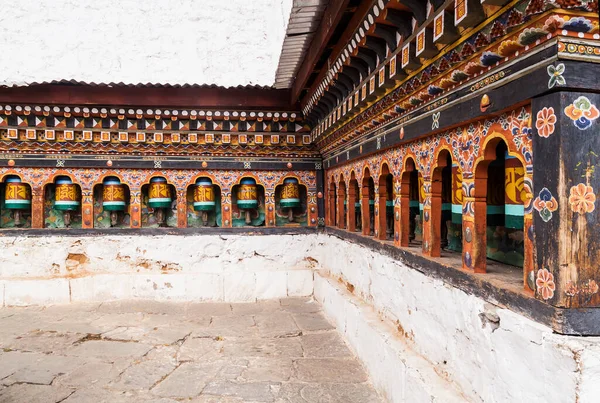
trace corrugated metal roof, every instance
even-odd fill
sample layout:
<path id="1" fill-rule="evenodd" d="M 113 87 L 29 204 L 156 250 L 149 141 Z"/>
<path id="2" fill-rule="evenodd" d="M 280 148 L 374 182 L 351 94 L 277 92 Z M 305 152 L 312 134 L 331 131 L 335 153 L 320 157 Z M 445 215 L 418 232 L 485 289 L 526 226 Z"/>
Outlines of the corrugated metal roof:
<path id="1" fill-rule="evenodd" d="M 98 87 L 111 87 L 144 88 L 200 88 L 229 89 L 245 89 L 262 90 L 275 89 L 275 86 L 246 85 L 230 86 L 229 87 L 212 84 L 184 84 L 140 83 L 127 83 L 121 82 L 99 83 L 65 79 L 61 80 L 57 80 L 26 83 L 19 85 L 15 84 L 11 86 L 0 86 L 5 88 L 14 87 L 22 87 L 38 85 L 74 85 Z"/>
<path id="2" fill-rule="evenodd" d="M 294 0 L 284 41 L 274 84 L 275 88 L 282 89 L 291 88 L 299 68 L 308 48 L 312 41 L 314 34 L 320 23 L 329 0 Z"/>

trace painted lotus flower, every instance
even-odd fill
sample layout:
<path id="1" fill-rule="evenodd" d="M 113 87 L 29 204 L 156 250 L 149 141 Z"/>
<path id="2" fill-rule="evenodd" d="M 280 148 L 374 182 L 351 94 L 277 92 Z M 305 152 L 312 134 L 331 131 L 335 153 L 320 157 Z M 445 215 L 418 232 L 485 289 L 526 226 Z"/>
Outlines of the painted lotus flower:
<path id="1" fill-rule="evenodd" d="M 545 37 L 548 32 L 543 29 L 539 28 L 527 28 L 518 36 L 518 41 L 521 45 L 526 46 L 535 43 L 539 39 Z"/>
<path id="2" fill-rule="evenodd" d="M 533 203 L 533 207 L 539 212 L 540 216 L 544 222 L 548 222 L 552 217 L 552 213 L 558 209 L 558 203 L 549 190 L 545 186 L 539 193 Z"/>
<path id="3" fill-rule="evenodd" d="M 536 282 L 536 286 L 538 293 L 540 293 L 543 299 L 546 300 L 550 299 L 554 296 L 554 292 L 556 288 L 554 281 L 554 275 L 546 269 L 540 269 L 537 274 Z"/>
<path id="4" fill-rule="evenodd" d="M 548 138 L 550 135 L 554 133 L 557 120 L 553 107 L 544 107 L 537 113 L 536 126 L 537 132 L 540 137 Z"/>
<path id="5" fill-rule="evenodd" d="M 503 57 L 507 57 L 512 56 L 517 52 L 524 48 L 518 42 L 510 40 L 507 40 L 502 42 L 498 49 L 498 53 Z"/>
<path id="6" fill-rule="evenodd" d="M 566 85 L 566 81 L 563 75 L 565 71 L 565 66 L 562 62 L 555 66 L 550 64 L 547 68 L 547 72 L 550 77 L 548 84 L 548 88 L 552 88 L 557 85 Z"/>
<path id="7" fill-rule="evenodd" d="M 581 130 L 585 130 L 592 126 L 593 121 L 600 117 L 600 112 L 596 106 L 592 104 L 588 98 L 584 96 L 580 96 L 570 105 L 565 108 L 564 113 L 574 122 L 575 126 Z"/>
<path id="8" fill-rule="evenodd" d="M 577 213 L 582 214 L 588 213 L 594 211 L 596 198 L 592 187 L 587 185 L 583 183 L 578 184 L 578 185 L 571 187 L 570 192 L 569 201 L 572 211 Z"/>

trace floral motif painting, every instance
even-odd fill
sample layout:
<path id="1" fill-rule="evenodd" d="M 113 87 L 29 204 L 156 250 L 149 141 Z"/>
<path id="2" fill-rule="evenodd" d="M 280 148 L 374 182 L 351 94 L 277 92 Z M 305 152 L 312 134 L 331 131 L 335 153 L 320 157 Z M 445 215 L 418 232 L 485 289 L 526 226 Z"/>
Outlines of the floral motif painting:
<path id="1" fill-rule="evenodd" d="M 592 187 L 583 183 L 579 183 L 578 185 L 571 187 L 570 192 L 569 199 L 569 203 L 571 207 L 572 211 L 577 213 L 582 214 L 593 212 L 595 208 L 596 197 Z"/>
<path id="2" fill-rule="evenodd" d="M 554 133 L 557 120 L 553 107 L 544 107 L 537 113 L 536 120 L 536 126 L 537 132 L 540 137 L 547 138 Z"/>
<path id="3" fill-rule="evenodd" d="M 581 130 L 586 130 L 591 127 L 593 122 L 600 116 L 600 112 L 596 106 L 585 96 L 580 96 L 570 105 L 565 108 L 564 112 L 566 116 L 573 120 L 574 125 Z"/>
<path id="4" fill-rule="evenodd" d="M 542 297 L 542 299 L 547 300 L 553 298 L 556 287 L 553 274 L 544 268 L 545 269 L 541 269 L 537 272 L 536 285 L 537 291 Z"/>
<path id="5" fill-rule="evenodd" d="M 548 222 L 552 217 L 552 213 L 558 209 L 558 203 L 549 190 L 545 186 L 536 198 L 533 203 L 534 208 L 539 212 L 540 216 L 544 222 Z"/>

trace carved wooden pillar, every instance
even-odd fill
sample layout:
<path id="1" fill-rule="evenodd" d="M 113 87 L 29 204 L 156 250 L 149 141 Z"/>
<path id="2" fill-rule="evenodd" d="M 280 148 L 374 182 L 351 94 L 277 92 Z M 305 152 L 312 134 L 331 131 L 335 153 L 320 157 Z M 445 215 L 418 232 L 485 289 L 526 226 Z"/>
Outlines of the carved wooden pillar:
<path id="1" fill-rule="evenodd" d="M 137 190 L 130 190 L 130 228 L 141 228 L 142 222 L 141 216 L 142 208 L 141 199 L 142 201 L 141 188 L 140 186 Z"/>
<path id="2" fill-rule="evenodd" d="M 369 194 L 369 182 L 367 177 L 363 182 L 361 194 L 361 209 L 362 231 L 362 235 L 370 235 L 371 228 L 370 227 L 370 217 Z"/>
<path id="3" fill-rule="evenodd" d="M 439 233 L 436 237 L 436 226 L 439 227 L 441 211 L 441 188 L 437 193 L 433 188 L 433 184 L 431 178 L 424 178 L 423 184 L 425 196 L 425 199 L 423 205 L 423 232 L 422 253 L 427 256 L 439 257 L 440 253 L 439 248 Z M 437 242 L 437 254 L 435 254 L 435 246 Z"/>
<path id="4" fill-rule="evenodd" d="M 410 172 L 408 172 L 403 174 L 400 189 L 400 240 L 399 242 L 401 247 L 408 247 L 410 239 Z"/>
<path id="5" fill-rule="evenodd" d="M 318 224 L 318 217 L 317 194 L 317 188 L 309 188 L 307 191 L 307 212 L 308 216 L 307 225 L 311 227 L 316 227 Z"/>
<path id="6" fill-rule="evenodd" d="M 349 231 L 354 232 L 356 231 L 356 216 L 355 205 L 357 196 L 356 193 L 356 188 L 352 185 L 352 181 L 348 189 L 347 208 L 347 227 Z"/>
<path id="7" fill-rule="evenodd" d="M 187 188 L 181 189 L 176 189 L 177 199 L 176 203 L 177 205 L 177 228 L 187 228 Z"/>
<path id="8" fill-rule="evenodd" d="M 339 191 L 338 189 L 337 200 L 337 227 L 343 229 L 345 229 L 345 217 L 344 208 L 345 194 L 346 192 L 342 190 L 342 189 L 341 185 Z"/>
<path id="9" fill-rule="evenodd" d="M 476 180 L 469 178 L 463 178 L 463 213 L 463 232 L 463 268 L 479 273 L 486 273 L 487 244 L 487 233 L 486 229 L 487 213 L 487 202 L 486 198 L 487 188 L 487 178 Z"/>
<path id="10" fill-rule="evenodd" d="M 375 235 L 376 239 L 382 240 L 386 240 L 386 212 L 387 190 L 387 185 L 384 180 L 379 183 L 380 184 L 375 186 L 375 192 L 376 196 L 375 205 Z M 381 177 L 383 178 L 386 176 L 382 175 Z"/>
<path id="11" fill-rule="evenodd" d="M 337 226 L 336 217 L 337 202 L 336 198 L 335 185 L 329 182 L 328 197 L 327 222 L 329 226 Z"/>
<path id="12" fill-rule="evenodd" d="M 224 186 L 221 191 L 221 199 L 222 207 L 221 205 L 222 217 L 222 228 L 232 228 L 232 196 L 231 189 L 226 189 Z"/>
<path id="13" fill-rule="evenodd" d="M 394 224 L 394 246 L 401 246 L 401 232 L 402 228 L 401 223 L 401 182 L 399 178 L 395 175 L 394 190 L 394 217 L 393 215 Z"/>
<path id="14" fill-rule="evenodd" d="M 82 196 L 82 203 L 81 207 L 82 215 L 82 228 L 89 229 L 94 227 L 94 208 L 93 191 L 93 187 L 90 189 L 84 189 L 83 186 L 81 190 Z"/>
<path id="15" fill-rule="evenodd" d="M 43 187 L 32 188 L 32 196 L 31 219 L 31 228 L 39 229 L 44 228 L 44 194 Z"/>
<path id="16" fill-rule="evenodd" d="M 273 227 L 276 225 L 275 216 L 275 189 L 265 189 L 265 226 L 269 227 Z"/>

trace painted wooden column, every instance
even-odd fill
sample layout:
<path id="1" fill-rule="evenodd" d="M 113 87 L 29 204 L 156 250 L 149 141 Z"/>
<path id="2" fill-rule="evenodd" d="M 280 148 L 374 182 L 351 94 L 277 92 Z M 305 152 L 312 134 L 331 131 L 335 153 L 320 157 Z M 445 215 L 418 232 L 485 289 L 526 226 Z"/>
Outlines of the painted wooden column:
<path id="1" fill-rule="evenodd" d="M 316 227 L 318 224 L 318 205 L 317 188 L 308 188 L 307 193 L 307 212 L 308 216 L 307 225 L 311 227 Z"/>
<path id="2" fill-rule="evenodd" d="M 478 273 L 486 273 L 487 245 L 487 232 L 486 228 L 487 214 L 487 183 L 485 179 L 478 181 L 472 178 L 463 178 L 463 268 Z"/>
<path id="3" fill-rule="evenodd" d="M 423 237 L 422 250 L 424 255 L 434 257 L 439 257 L 441 253 L 441 230 L 440 232 L 441 222 L 442 194 L 441 187 L 441 180 L 433 181 L 429 178 L 424 178 L 424 187 L 425 197 L 423 211 Z"/>
<path id="4" fill-rule="evenodd" d="M 176 191 L 177 199 L 176 203 L 177 207 L 177 228 L 187 228 L 187 188 L 177 188 Z"/>
<path id="5" fill-rule="evenodd" d="M 345 219 L 344 209 L 345 193 L 344 191 L 343 195 L 340 188 L 337 193 L 337 223 L 336 223 L 338 228 L 345 229 L 345 222 L 344 217 Z"/>
<path id="6" fill-rule="evenodd" d="M 142 210 L 142 204 L 141 185 L 135 190 L 131 190 L 130 186 L 130 224 L 131 228 L 141 228 L 142 224 L 141 214 Z"/>
<path id="7" fill-rule="evenodd" d="M 399 242 L 401 247 L 408 247 L 410 240 L 410 181 L 409 177 L 410 173 L 405 173 L 402 178 L 400 190 L 400 215 L 399 219 L 400 231 L 400 238 Z"/>
<path id="8" fill-rule="evenodd" d="M 227 188 L 224 186 L 221 190 L 221 202 L 222 228 L 232 228 L 232 196 L 231 189 Z"/>
<path id="9" fill-rule="evenodd" d="M 275 211 L 276 207 L 275 200 L 275 189 L 269 189 L 265 188 L 265 227 L 274 227 L 276 222 L 275 217 Z"/>
<path id="10" fill-rule="evenodd" d="M 336 214 L 335 214 L 337 207 L 337 203 L 335 190 L 335 186 L 328 182 L 329 184 L 327 204 L 328 206 L 327 217 L 327 221 L 328 225 L 333 227 L 337 225 L 336 218 Z"/>
<path id="11" fill-rule="evenodd" d="M 31 228 L 38 229 L 44 228 L 44 194 L 43 187 L 32 187 L 32 196 L 31 219 Z"/>
<path id="12" fill-rule="evenodd" d="M 82 229 L 90 229 L 94 227 L 94 207 L 93 192 L 93 188 L 85 188 L 81 187 L 82 199 L 82 203 L 81 207 L 82 215 Z"/>
<path id="13" fill-rule="evenodd" d="M 363 184 L 361 190 L 361 205 L 362 235 L 366 235 L 369 236 L 371 231 L 370 224 L 370 216 L 369 195 L 369 191 L 368 178 L 367 180 L 363 180 Z"/>
<path id="14" fill-rule="evenodd" d="M 387 187 L 386 183 L 380 183 L 375 185 L 375 238 L 381 240 L 386 240 L 386 232 L 387 228 L 386 223 L 386 211 L 387 191 Z"/>
<path id="15" fill-rule="evenodd" d="M 398 176 L 394 176 L 395 180 L 394 185 L 394 246 L 401 246 L 401 235 L 402 231 L 401 220 L 402 198 L 401 193 L 401 182 Z"/>
<path id="16" fill-rule="evenodd" d="M 535 267 L 535 275 L 527 281 L 535 291 L 536 298 L 559 307 L 600 307 L 600 212 L 600 128 L 600 94 L 568 92 L 564 91 L 534 99 L 532 103 L 533 151 L 533 224 L 535 228 L 535 237 L 532 242 Z M 532 231 L 528 230 L 526 221 L 527 239 Z M 564 74 L 569 74 L 568 67 Z"/>
<path id="17" fill-rule="evenodd" d="M 347 227 L 350 232 L 356 232 L 356 214 L 355 203 L 357 198 L 355 185 L 348 186 L 347 209 Z"/>

